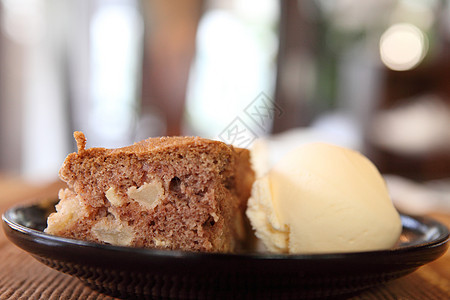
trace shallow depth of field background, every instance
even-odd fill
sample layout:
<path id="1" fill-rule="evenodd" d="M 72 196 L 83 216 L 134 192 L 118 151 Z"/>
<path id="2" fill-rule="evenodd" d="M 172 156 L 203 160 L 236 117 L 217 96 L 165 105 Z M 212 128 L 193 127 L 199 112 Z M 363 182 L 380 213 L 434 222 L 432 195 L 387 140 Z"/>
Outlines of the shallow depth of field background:
<path id="1" fill-rule="evenodd" d="M 369 156 L 383 173 L 418 182 L 439 182 L 440 191 L 449 191 L 450 163 L 450 3 L 444 0 L 340 0 L 336 1 L 214 0 L 167 1 L 161 0 L 1 0 L 0 5 L 0 172 L 37 181 L 55 180 L 60 166 L 68 153 L 74 151 L 73 131 L 80 130 L 87 134 L 88 146 L 115 147 L 127 145 L 150 136 L 173 135 L 197 135 L 235 143 L 250 147 L 255 138 L 265 137 L 284 147 L 290 147 L 305 141 L 323 140 L 354 148 Z M 240 139 L 229 135 L 243 130 L 248 134 Z"/>

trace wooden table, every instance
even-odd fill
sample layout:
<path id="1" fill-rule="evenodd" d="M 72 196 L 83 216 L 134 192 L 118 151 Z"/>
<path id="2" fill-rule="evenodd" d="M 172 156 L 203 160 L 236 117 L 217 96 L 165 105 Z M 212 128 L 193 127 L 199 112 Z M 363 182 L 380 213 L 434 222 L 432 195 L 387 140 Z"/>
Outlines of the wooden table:
<path id="1" fill-rule="evenodd" d="M 101 294 L 83 285 L 78 279 L 54 270 L 38 262 L 28 254 L 7 240 L 2 230 L 0 230 L 0 299 L 116 299 Z M 439 300 L 450 299 L 450 252 L 448 252 L 438 260 L 422 267 L 414 273 L 381 286 L 368 290 L 348 299 L 396 299 L 413 300 L 434 299 Z M 39 185 L 27 183 L 20 179 L 0 175 L 0 214 L 13 205 L 47 197 L 54 197 L 62 184 L 58 183 Z M 450 213 L 432 213 L 433 217 L 450 227 Z"/>

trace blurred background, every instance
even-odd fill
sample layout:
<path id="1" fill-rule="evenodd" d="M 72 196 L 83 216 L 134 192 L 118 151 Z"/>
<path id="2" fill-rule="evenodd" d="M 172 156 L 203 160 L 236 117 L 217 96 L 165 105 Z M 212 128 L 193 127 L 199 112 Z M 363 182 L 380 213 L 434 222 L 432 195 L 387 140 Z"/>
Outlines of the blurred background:
<path id="1" fill-rule="evenodd" d="M 266 137 L 275 156 L 299 144 L 314 140 L 327 141 L 359 150 L 368 156 L 384 174 L 391 176 L 388 184 L 413 187 L 420 181 L 422 189 L 413 190 L 416 196 L 425 190 L 438 194 L 449 205 L 450 183 L 450 1 L 442 0 L 306 0 L 302 1 L 286 0 L 191 0 L 187 1 L 141 0 L 0 0 L 0 172 L 42 181 L 54 180 L 66 154 L 76 150 L 72 135 L 75 130 L 82 130 L 88 138 L 87 146 L 116 147 L 127 145 L 150 136 L 173 135 L 196 135 L 217 139 L 249 148 L 256 138 Z"/>

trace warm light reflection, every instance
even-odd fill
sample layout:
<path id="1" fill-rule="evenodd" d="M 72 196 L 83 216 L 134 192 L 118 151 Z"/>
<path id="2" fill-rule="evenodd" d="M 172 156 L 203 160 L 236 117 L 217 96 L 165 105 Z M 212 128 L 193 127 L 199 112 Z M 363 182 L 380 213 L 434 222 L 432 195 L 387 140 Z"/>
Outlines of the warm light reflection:
<path id="1" fill-rule="evenodd" d="M 398 71 L 403 71 L 411 69 L 418 65 L 423 59 L 428 49 L 428 42 L 426 37 L 422 31 L 414 25 L 405 23 L 401 23 L 393 25 L 385 31 L 380 40 L 380 51 L 381 59 L 388 68 Z"/>

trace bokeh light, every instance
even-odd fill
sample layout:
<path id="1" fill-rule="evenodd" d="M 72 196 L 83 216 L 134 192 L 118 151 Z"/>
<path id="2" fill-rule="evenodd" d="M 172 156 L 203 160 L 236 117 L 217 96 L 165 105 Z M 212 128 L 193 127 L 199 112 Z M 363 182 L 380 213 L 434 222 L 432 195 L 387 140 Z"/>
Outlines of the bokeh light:
<path id="1" fill-rule="evenodd" d="M 428 50 L 428 41 L 426 35 L 417 27 L 408 23 L 399 23 L 391 26 L 384 32 L 380 40 L 380 53 L 382 62 L 389 68 L 396 71 L 402 71 L 409 70 L 417 66 L 424 58 Z"/>

